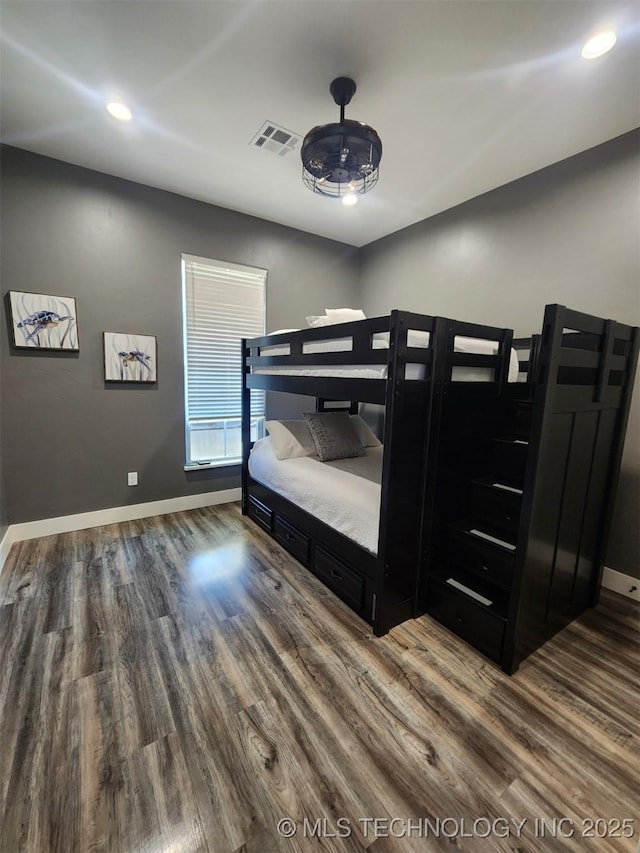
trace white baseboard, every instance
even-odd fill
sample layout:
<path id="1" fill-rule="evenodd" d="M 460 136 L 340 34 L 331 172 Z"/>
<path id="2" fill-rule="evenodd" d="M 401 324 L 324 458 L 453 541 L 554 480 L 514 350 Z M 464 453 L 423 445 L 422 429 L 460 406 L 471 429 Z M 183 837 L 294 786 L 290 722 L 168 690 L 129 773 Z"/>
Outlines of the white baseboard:
<path id="1" fill-rule="evenodd" d="M 11 528 L 9 527 L 5 532 L 5 534 L 0 542 L 0 572 L 1 572 L 14 540 L 12 539 L 11 534 Z"/>
<path id="2" fill-rule="evenodd" d="M 237 501 L 241 499 L 241 488 L 235 488 L 150 502 L 117 507 L 77 514 L 10 525 L 0 543 L 0 572 L 13 544 L 20 541 L 127 521 Z"/>
<path id="3" fill-rule="evenodd" d="M 602 581 L 602 587 L 616 592 L 637 601 L 640 601 L 640 579 L 607 567 L 605 566 Z"/>

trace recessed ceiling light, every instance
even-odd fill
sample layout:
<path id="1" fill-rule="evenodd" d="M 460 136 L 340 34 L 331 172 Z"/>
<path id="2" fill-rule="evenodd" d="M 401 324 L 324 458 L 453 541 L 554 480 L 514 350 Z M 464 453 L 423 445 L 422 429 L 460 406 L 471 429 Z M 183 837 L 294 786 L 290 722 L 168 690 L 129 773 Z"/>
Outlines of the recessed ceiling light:
<path id="1" fill-rule="evenodd" d="M 353 193 L 349 193 L 342 197 L 342 201 L 343 205 L 348 206 L 352 206 L 358 203 L 358 195 Z"/>
<path id="2" fill-rule="evenodd" d="M 590 59 L 597 58 L 610 50 L 616 44 L 616 34 L 612 31 L 603 31 L 591 38 L 584 46 L 581 54 L 583 58 Z"/>
<path id="3" fill-rule="evenodd" d="M 119 101 L 112 101 L 107 103 L 106 107 L 109 113 L 118 120 L 125 121 L 130 121 L 132 117 L 132 114 L 129 108 L 123 103 Z"/>

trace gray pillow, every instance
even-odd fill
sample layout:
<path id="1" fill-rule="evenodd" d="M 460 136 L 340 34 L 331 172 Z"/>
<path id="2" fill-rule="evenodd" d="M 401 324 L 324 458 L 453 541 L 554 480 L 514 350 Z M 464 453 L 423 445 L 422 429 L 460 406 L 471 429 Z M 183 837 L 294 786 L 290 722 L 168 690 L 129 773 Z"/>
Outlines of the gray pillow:
<path id="1" fill-rule="evenodd" d="M 307 422 L 319 457 L 322 462 L 367 455 L 347 412 L 323 412 L 321 413 L 302 413 Z"/>

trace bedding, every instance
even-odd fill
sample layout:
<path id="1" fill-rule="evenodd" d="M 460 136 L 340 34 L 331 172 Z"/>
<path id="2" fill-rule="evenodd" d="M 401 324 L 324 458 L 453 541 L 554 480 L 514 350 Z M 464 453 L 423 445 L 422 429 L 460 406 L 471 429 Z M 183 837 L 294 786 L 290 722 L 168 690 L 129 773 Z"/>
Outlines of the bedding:
<path id="1" fill-rule="evenodd" d="M 254 368 L 254 373 L 321 377 L 385 379 L 387 374 L 387 365 L 381 364 L 366 365 L 334 366 L 291 366 L 281 365 L 262 368 Z M 454 340 L 454 352 L 495 355 L 499 346 L 495 341 L 491 341 L 461 336 L 456 336 Z M 312 342 L 303 343 L 303 353 L 311 353 L 352 351 L 352 337 L 344 337 Z M 459 382 L 480 382 L 493 381 L 493 370 L 486 368 L 462 367 L 453 367 L 452 380 Z M 407 346 L 414 348 L 428 348 L 430 333 L 417 330 L 408 330 Z M 405 379 L 410 380 L 419 380 L 424 378 L 425 365 L 409 363 L 406 367 Z M 512 348 L 509 361 L 508 382 L 517 382 L 519 370 L 518 355 L 516 350 Z M 289 344 L 280 344 L 261 348 L 261 355 L 269 356 L 289 355 Z M 389 348 L 389 332 L 383 332 L 373 335 L 372 349 Z"/>
<path id="2" fill-rule="evenodd" d="M 329 462 L 321 462 L 315 457 L 296 458 L 279 461 L 274 454 L 270 436 L 256 441 L 249 457 L 249 472 L 252 478 L 278 493 L 312 515 L 374 554 L 377 552 L 380 505 L 380 486 L 382 466 L 383 447 L 367 447 L 365 456 L 356 457 Z"/>
<path id="3" fill-rule="evenodd" d="M 325 309 L 325 315 L 312 315 L 305 318 L 309 327 L 314 328 L 349 322 L 358 321 L 366 319 L 366 314 L 360 309 L 343 308 L 339 309 Z"/>
<path id="4" fill-rule="evenodd" d="M 362 309 L 340 308 L 335 309 L 325 308 L 325 315 L 329 318 L 329 322 L 332 324 L 365 320 L 366 316 Z"/>
<path id="5" fill-rule="evenodd" d="M 304 420 L 267 420 L 264 425 L 271 437 L 272 448 L 278 460 L 316 455 L 316 448 L 307 424 Z"/>
<path id="6" fill-rule="evenodd" d="M 270 435 L 272 448 L 278 460 L 318 455 L 312 434 L 306 420 L 265 420 L 265 427 Z M 360 415 L 348 415 L 360 444 L 364 447 L 379 447 L 382 443 Z"/>
<path id="7" fill-rule="evenodd" d="M 379 447 L 382 443 L 361 416 L 356 414 L 357 415 L 350 415 L 350 418 L 353 424 L 359 439 L 363 447 Z"/>

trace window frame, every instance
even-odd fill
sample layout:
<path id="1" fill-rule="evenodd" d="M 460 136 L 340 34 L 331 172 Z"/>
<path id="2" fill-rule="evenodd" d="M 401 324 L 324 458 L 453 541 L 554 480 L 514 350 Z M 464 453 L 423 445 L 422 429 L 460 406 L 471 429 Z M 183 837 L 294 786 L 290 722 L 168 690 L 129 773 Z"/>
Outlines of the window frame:
<path id="1" fill-rule="evenodd" d="M 187 287 L 187 266 L 190 262 L 222 269 L 245 271 L 252 271 L 263 273 L 262 297 L 262 310 L 263 328 L 260 333 L 250 337 L 257 337 L 266 334 L 266 323 L 268 270 L 262 267 L 193 255 L 189 253 L 181 253 L 181 282 L 183 341 L 183 374 L 184 388 L 183 392 L 184 414 L 184 470 L 189 471 L 241 465 L 242 459 L 242 449 L 239 456 L 224 456 L 200 461 L 192 459 L 192 431 L 196 432 L 199 424 L 224 422 L 225 435 L 224 439 L 226 444 L 228 430 L 237 428 L 241 434 L 241 416 L 229 415 L 221 417 L 199 418 L 189 417 L 189 377 Z M 251 425 L 252 441 L 265 435 L 264 428 L 266 417 L 266 393 L 264 393 L 262 413 L 251 417 Z M 242 335 L 238 342 L 238 351 L 240 355 L 240 339 L 249 335 Z M 241 364 L 238 378 L 239 384 L 242 378 Z"/>

